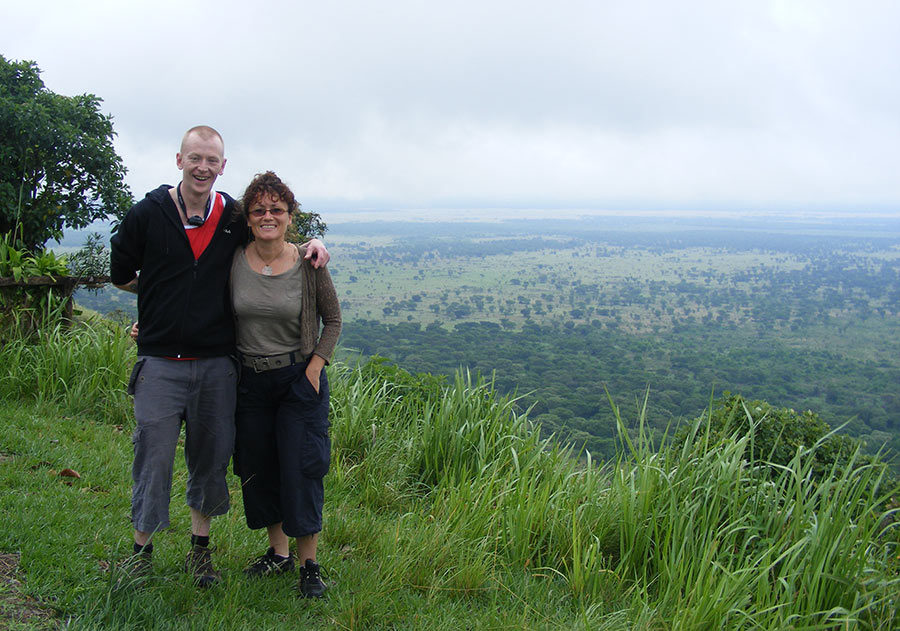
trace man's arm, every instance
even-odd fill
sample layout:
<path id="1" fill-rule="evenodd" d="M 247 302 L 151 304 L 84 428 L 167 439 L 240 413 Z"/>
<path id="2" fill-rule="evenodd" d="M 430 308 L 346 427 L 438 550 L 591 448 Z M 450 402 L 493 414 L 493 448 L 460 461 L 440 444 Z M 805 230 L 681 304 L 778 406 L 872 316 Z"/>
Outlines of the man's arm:
<path id="1" fill-rule="evenodd" d="M 113 284 L 117 288 L 131 293 L 138 294 L 139 277 L 135 275 L 135 278 L 128 282 L 124 284 Z"/>
<path id="2" fill-rule="evenodd" d="M 134 206 L 125 216 L 110 240 L 110 278 L 113 285 L 122 290 L 137 294 L 138 290 L 138 278 L 143 260 L 147 227 L 138 217 L 138 206 Z"/>

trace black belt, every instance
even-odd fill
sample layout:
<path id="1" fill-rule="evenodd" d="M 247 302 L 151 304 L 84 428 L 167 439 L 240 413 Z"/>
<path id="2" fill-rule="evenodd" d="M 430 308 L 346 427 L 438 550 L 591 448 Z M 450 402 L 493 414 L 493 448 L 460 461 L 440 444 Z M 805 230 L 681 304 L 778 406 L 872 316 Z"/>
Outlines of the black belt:
<path id="1" fill-rule="evenodd" d="M 242 366 L 253 368 L 256 373 L 291 366 L 304 360 L 296 351 L 282 354 L 267 356 L 248 356 L 243 354 L 239 354 Z"/>

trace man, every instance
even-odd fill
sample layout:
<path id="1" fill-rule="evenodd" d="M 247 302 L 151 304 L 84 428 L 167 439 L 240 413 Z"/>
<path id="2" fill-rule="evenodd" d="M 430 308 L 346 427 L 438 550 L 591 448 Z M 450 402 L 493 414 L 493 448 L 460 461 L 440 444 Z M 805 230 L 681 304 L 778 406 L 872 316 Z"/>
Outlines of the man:
<path id="1" fill-rule="evenodd" d="M 111 240 L 111 280 L 116 287 L 137 294 L 140 329 L 137 337 L 138 357 L 129 382 L 129 393 L 133 394 L 135 415 L 132 511 L 134 530 L 134 570 L 141 575 L 151 569 L 152 534 L 169 526 L 169 506 L 175 451 L 182 421 L 185 426 L 185 458 L 188 470 L 187 501 L 191 516 L 191 546 L 184 567 L 201 587 L 212 585 L 221 578 L 211 562 L 209 539 L 211 517 L 225 513 L 230 506 L 225 472 L 233 450 L 237 370 L 234 361 L 234 325 L 228 292 L 228 279 L 232 254 L 247 238 L 247 224 L 228 195 L 212 189 L 226 165 L 222 135 L 210 127 L 198 126 L 186 131 L 175 161 L 183 176 L 177 187 L 160 186 L 131 208 Z M 319 240 L 311 241 L 308 255 L 316 268 L 327 263 L 328 253 Z"/>

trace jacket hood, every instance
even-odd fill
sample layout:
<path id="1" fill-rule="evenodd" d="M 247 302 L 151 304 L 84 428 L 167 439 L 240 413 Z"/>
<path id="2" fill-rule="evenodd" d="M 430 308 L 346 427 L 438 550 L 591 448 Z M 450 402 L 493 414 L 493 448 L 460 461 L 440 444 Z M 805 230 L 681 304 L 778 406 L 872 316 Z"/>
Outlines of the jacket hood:
<path id="1" fill-rule="evenodd" d="M 172 186 L 163 184 L 157 188 L 146 193 L 145 197 L 159 204 L 163 202 L 166 196 L 168 196 L 168 192 L 171 187 Z"/>

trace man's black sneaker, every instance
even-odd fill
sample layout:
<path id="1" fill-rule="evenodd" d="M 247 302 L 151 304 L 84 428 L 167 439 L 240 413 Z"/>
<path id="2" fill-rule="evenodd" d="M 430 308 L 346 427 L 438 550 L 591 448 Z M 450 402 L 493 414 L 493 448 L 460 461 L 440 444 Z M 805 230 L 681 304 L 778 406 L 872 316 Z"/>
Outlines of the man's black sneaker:
<path id="1" fill-rule="evenodd" d="M 321 578 L 320 570 L 320 566 L 308 558 L 304 565 L 299 568 L 300 579 L 299 584 L 299 591 L 304 598 L 320 598 L 324 596 L 327 587 Z"/>
<path id="2" fill-rule="evenodd" d="M 211 586 L 218 582 L 221 578 L 220 573 L 214 569 L 211 558 L 211 550 L 207 547 L 197 545 L 193 545 L 189 551 L 185 561 L 184 568 L 187 573 L 192 574 L 195 582 L 198 586 L 203 588 Z"/>
<path id="3" fill-rule="evenodd" d="M 244 570 L 245 575 L 249 577 L 261 577 L 285 573 L 293 571 L 295 566 L 293 556 L 289 553 L 288 557 L 281 557 L 275 554 L 274 548 L 270 547 L 265 554 L 261 556 L 250 566 Z"/>

